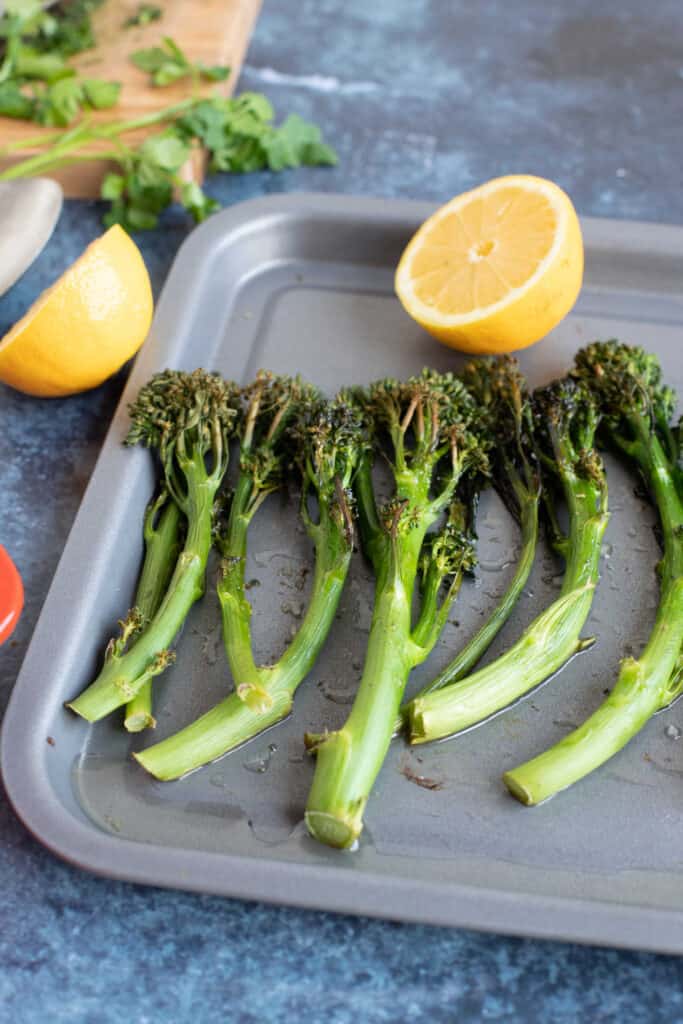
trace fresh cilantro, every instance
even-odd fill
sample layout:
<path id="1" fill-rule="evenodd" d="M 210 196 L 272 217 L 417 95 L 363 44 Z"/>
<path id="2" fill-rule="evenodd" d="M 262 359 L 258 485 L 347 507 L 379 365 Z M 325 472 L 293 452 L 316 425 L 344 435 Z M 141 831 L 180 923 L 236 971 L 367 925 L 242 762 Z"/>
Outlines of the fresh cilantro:
<path id="1" fill-rule="evenodd" d="M 268 100 L 260 94 L 246 93 L 231 99 L 216 98 L 199 101 L 191 112 L 180 119 L 179 128 L 188 138 L 198 138 L 208 151 L 211 170 L 247 173 L 267 168 L 276 171 L 303 165 L 332 165 L 338 161 L 335 152 L 322 141 L 319 128 L 296 115 L 291 115 L 277 128 L 273 124 L 274 113 Z"/>
<path id="2" fill-rule="evenodd" d="M 0 19 L 0 37 L 4 42 L 0 71 L 0 115 L 29 120 L 55 127 L 68 126 L 83 110 L 111 108 L 118 100 L 120 84 L 96 79 L 78 79 L 66 60 L 70 56 L 94 44 L 90 15 L 104 0 L 73 0 L 54 9 L 56 13 L 43 12 L 41 4 L 30 0 L 9 0 Z"/>
<path id="3" fill-rule="evenodd" d="M 142 143 L 137 152 L 138 159 L 142 161 L 143 166 L 146 164 L 153 168 L 159 168 L 165 172 L 173 173 L 180 170 L 190 156 L 190 146 L 170 130 L 159 135 L 150 137 Z"/>
<path id="4" fill-rule="evenodd" d="M 162 87 L 189 77 L 200 78 L 215 82 L 224 80 L 229 76 L 230 70 L 227 66 L 206 66 L 200 62 L 192 63 L 174 40 L 164 36 L 161 45 L 136 51 L 131 56 L 131 61 L 141 70 L 150 74 L 153 86 Z"/>
<path id="5" fill-rule="evenodd" d="M 190 146 L 178 137 L 171 128 L 159 134 L 149 137 L 137 149 L 125 152 L 120 159 L 121 173 L 107 175 L 102 186 L 102 196 L 112 202 L 111 208 L 104 220 L 108 227 L 117 222 L 129 230 L 139 230 L 155 227 L 160 213 L 173 202 L 174 190 L 180 186 L 179 172 L 190 156 Z"/>
<path id="6" fill-rule="evenodd" d="M 318 127 L 293 114 L 277 127 L 272 106 L 263 95 L 248 92 L 232 98 L 187 99 L 164 110 L 125 122 L 92 125 L 84 118 L 56 139 L 52 137 L 38 154 L 0 174 L 0 180 L 44 173 L 75 160 L 108 159 L 117 169 L 104 177 L 100 197 L 110 204 L 104 219 L 107 226 L 118 222 L 131 232 L 155 227 L 162 212 L 174 202 L 179 202 L 198 223 L 218 209 L 218 203 L 204 192 L 196 182 L 187 181 L 183 171 L 198 144 L 208 152 L 210 170 L 239 173 L 268 169 L 276 171 L 305 164 L 333 164 L 338 160 L 333 150 L 323 142 Z M 45 87 L 46 92 L 28 100 L 12 82 L 0 82 L 0 113 L 10 113 L 28 101 L 38 105 L 33 115 L 47 124 L 67 124 L 79 104 L 92 106 L 116 100 L 110 83 L 64 78 Z M 124 136 L 132 130 L 165 123 L 165 128 L 138 145 L 127 145 Z M 111 150 L 102 149 L 103 140 L 111 142 Z M 97 140 L 101 146 L 95 151 L 91 144 Z"/>
<path id="7" fill-rule="evenodd" d="M 112 201 L 117 200 L 122 198 L 125 191 L 126 177 L 121 174 L 111 172 L 105 176 L 101 184 L 100 193 L 102 199 Z"/>
<path id="8" fill-rule="evenodd" d="M 27 46 L 22 46 L 14 57 L 12 69 L 13 76 L 17 79 L 39 80 L 50 83 L 75 74 L 59 54 L 44 53 Z"/>
<path id="9" fill-rule="evenodd" d="M 267 158 L 269 169 L 277 171 L 302 165 L 334 165 L 338 161 L 335 152 L 322 141 L 320 130 L 316 125 L 307 122 L 297 115 L 293 114 L 287 117 L 281 126 L 263 138 L 263 145 Z"/>
<path id="10" fill-rule="evenodd" d="M 149 138 L 136 150 L 122 157 L 121 172 L 107 175 L 102 184 L 101 196 L 112 204 L 104 222 L 109 226 L 117 222 L 129 230 L 139 230 L 156 226 L 159 215 L 176 197 L 198 223 L 219 208 L 218 203 L 206 195 L 197 183 L 182 181 L 180 171 L 190 157 L 191 146 L 169 130 Z"/>
<path id="11" fill-rule="evenodd" d="M 64 57 L 69 57 L 95 46 L 95 40 L 92 22 L 92 14 L 103 4 L 105 0 L 67 0 L 58 6 L 54 15 L 50 12 L 45 15 L 41 21 L 41 30 L 36 44 L 40 49 L 59 54 Z"/>
<path id="12" fill-rule="evenodd" d="M 50 86 L 45 94 L 41 116 L 42 123 L 53 126 L 68 126 L 77 116 L 81 110 L 84 97 L 82 86 L 75 77 L 60 79 Z"/>
<path id="13" fill-rule="evenodd" d="M 117 101 L 120 90 L 120 84 L 97 79 L 78 79 L 74 76 L 57 80 L 41 93 L 36 94 L 33 118 L 43 124 L 55 127 L 70 125 L 84 109 L 106 109 L 114 106 Z"/>
<path id="14" fill-rule="evenodd" d="M 96 110 L 111 109 L 118 101 L 121 87 L 120 83 L 98 79 L 83 79 L 81 83 L 83 90 L 84 98 L 88 106 Z"/>
<path id="15" fill-rule="evenodd" d="M 154 4 L 146 3 L 140 3 L 136 11 L 124 21 L 123 28 L 143 27 L 160 19 L 163 13 L 162 8 Z"/>
<path id="16" fill-rule="evenodd" d="M 24 95 L 18 84 L 14 81 L 2 81 L 0 85 L 0 116 L 10 117 L 18 119 L 31 120 L 35 105 L 32 99 Z"/>
<path id="17" fill-rule="evenodd" d="M 38 52 L 50 54 L 64 59 L 93 47 L 95 43 L 91 15 L 105 0 L 71 0 L 45 11 L 39 0 L 6 0 L 3 13 L 0 17 L 0 38 L 7 39 L 19 35 L 25 45 Z"/>
<path id="18" fill-rule="evenodd" d="M 191 214 L 197 223 L 204 221 L 208 216 L 220 209 L 220 204 L 214 199 L 208 196 L 196 182 L 183 182 L 180 187 L 179 198 L 181 203 Z"/>
<path id="19" fill-rule="evenodd" d="M 231 69 L 226 65 L 213 65 L 209 66 L 200 62 L 195 65 L 201 77 L 212 82 L 219 82 L 224 81 L 229 77 Z"/>

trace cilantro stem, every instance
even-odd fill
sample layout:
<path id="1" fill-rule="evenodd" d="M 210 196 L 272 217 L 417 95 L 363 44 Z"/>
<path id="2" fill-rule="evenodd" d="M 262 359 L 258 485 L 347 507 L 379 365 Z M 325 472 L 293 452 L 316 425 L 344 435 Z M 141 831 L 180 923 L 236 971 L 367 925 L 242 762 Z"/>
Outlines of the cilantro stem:
<path id="1" fill-rule="evenodd" d="M 164 122 L 189 109 L 195 101 L 190 98 L 156 112 L 125 121 L 116 121 L 97 126 L 83 122 L 67 132 L 57 134 L 51 133 L 40 138 L 51 148 L 46 152 L 36 154 L 0 172 L 0 181 L 8 181 L 43 173 L 83 159 L 117 159 L 115 154 L 96 152 L 88 153 L 76 152 L 82 145 L 104 139 L 114 139 L 125 133 Z M 14 147 L 11 145 L 0 149 L 0 157 L 11 152 Z M 23 142 L 22 146 L 37 144 L 38 136 Z"/>

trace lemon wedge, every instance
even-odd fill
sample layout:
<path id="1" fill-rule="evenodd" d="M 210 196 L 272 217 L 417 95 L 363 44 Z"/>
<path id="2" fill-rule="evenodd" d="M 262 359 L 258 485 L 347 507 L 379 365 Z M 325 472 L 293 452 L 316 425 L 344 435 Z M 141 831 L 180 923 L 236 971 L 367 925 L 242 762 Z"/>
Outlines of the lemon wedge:
<path id="1" fill-rule="evenodd" d="M 118 224 L 94 241 L 61 277 L 39 297 L 24 316 L 0 341 L 0 381 L 28 394 L 44 397 L 65 396 L 96 387 L 113 374 L 139 349 L 148 334 L 153 312 L 153 298 L 149 277 L 139 249 L 127 233 Z"/>

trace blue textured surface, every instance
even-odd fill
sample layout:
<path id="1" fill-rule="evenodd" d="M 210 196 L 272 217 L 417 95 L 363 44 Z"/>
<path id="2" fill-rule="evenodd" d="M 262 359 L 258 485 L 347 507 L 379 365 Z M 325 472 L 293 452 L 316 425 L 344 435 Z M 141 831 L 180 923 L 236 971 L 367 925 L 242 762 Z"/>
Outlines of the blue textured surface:
<path id="1" fill-rule="evenodd" d="M 683 27 L 679 0 L 644 5 L 638 0 L 600 6 L 586 0 L 565 5 L 533 0 L 479 4 L 430 0 L 266 0 L 239 86 L 267 91 L 281 112 L 294 111 L 319 121 L 341 154 L 339 167 L 211 181 L 211 191 L 225 204 L 273 191 L 314 189 L 442 200 L 482 180 L 510 170 L 551 176 L 569 190 L 581 214 L 682 222 L 680 111 L 683 94 Z M 542 1022 L 683 1020 L 683 966 L 679 960 L 291 911 L 120 884 L 90 877 L 54 859 L 27 835 L 8 807 L 0 801 L 0 874 L 4 890 L 0 920 L 0 1018 L 17 1022 L 204 1021 L 276 1022 L 299 1018 L 343 1022 L 490 1020 Z M 64 401 L 39 402 L 0 388 L 0 539 L 15 557 L 26 583 L 27 607 L 14 639 L 0 651 L 0 710 L 4 707 L 124 379 L 121 375 L 93 393 Z M 0 303 L 0 331 L 9 325 L 100 230 L 98 204 L 69 203 L 54 237 L 37 263 Z M 188 226 L 179 214 L 169 214 L 162 230 L 139 237 L 157 292 Z"/>

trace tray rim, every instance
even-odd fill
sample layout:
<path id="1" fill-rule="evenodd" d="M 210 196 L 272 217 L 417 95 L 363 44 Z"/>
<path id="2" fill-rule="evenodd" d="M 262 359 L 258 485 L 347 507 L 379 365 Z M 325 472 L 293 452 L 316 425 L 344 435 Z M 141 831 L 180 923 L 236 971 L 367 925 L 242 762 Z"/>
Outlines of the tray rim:
<path id="1" fill-rule="evenodd" d="M 32 835 L 54 854 L 74 866 L 100 876 L 132 882 L 308 908 L 430 924 L 449 925 L 499 933 L 673 953 L 683 953 L 683 911 L 563 897 L 548 897 L 463 883 L 422 881 L 370 872 L 352 875 L 344 867 L 328 864 L 314 865 L 142 843 L 107 833 L 76 819 L 55 799 L 46 770 L 33 759 L 21 759 L 37 723 L 25 714 L 26 668 L 39 645 L 41 627 L 50 619 L 53 588 L 69 559 L 69 550 L 80 521 L 93 501 L 105 452 L 116 439 L 116 422 L 156 359 L 157 344 L 145 347 L 134 364 L 102 446 L 56 570 L 8 704 L 0 736 L 0 770 L 11 806 Z M 247 200 L 223 211 L 192 232 L 179 248 L 157 304 L 152 331 L 154 336 L 181 332 L 177 321 L 164 323 L 172 307 L 176 281 L 188 288 L 216 243 L 230 244 L 264 218 L 295 222 L 301 215 L 326 220 L 349 215 L 368 223 L 401 225 L 422 220 L 438 206 L 426 201 L 319 193 L 283 193 Z M 683 254 L 683 226 L 581 217 L 590 248 L 680 259 Z"/>

